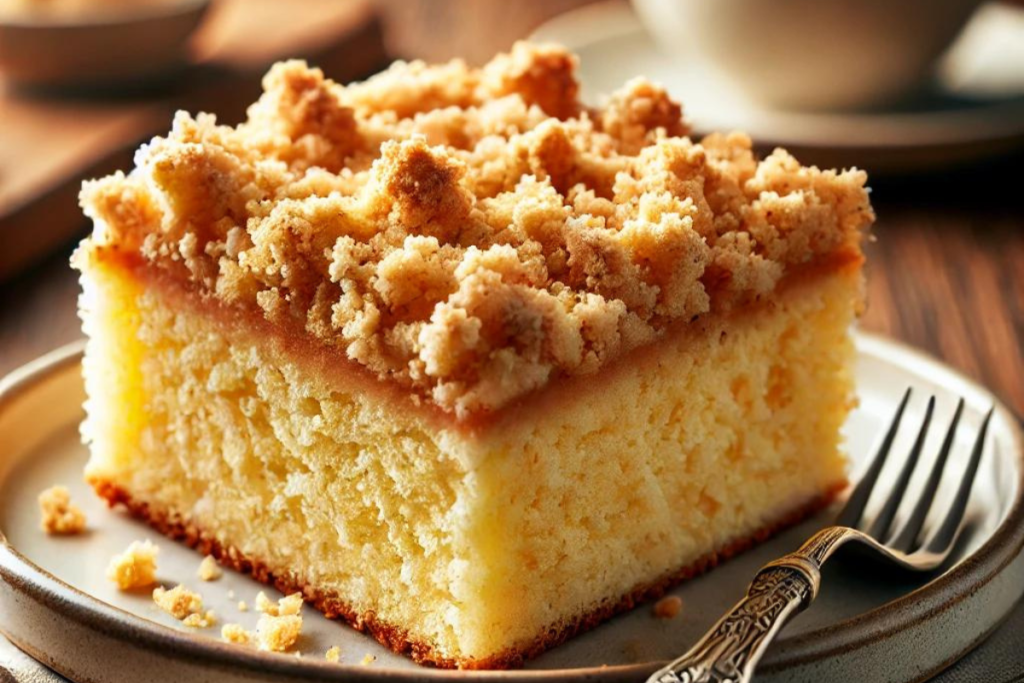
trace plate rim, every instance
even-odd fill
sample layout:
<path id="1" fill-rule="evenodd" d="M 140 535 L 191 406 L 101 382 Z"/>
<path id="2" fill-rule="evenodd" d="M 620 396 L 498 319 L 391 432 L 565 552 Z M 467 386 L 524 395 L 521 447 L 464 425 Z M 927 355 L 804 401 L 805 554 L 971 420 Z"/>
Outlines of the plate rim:
<path id="1" fill-rule="evenodd" d="M 779 647 L 769 652 L 760 668 L 766 672 L 781 672 L 800 665 L 826 660 L 842 652 L 854 651 L 928 620 L 936 614 L 952 608 L 991 581 L 1024 552 L 1024 420 L 998 396 L 963 373 L 922 350 L 876 334 L 855 330 L 853 336 L 858 356 L 865 355 L 908 367 L 920 377 L 920 369 L 934 368 L 955 382 L 965 394 L 991 401 L 997 412 L 1007 417 L 1017 445 L 1018 481 L 1015 497 L 1004 518 L 992 534 L 966 561 L 906 594 L 855 617 L 779 641 Z M 163 653 L 186 654 L 203 665 L 278 674 L 298 679 L 314 674 L 321 680 L 377 679 L 382 680 L 436 679 L 509 680 L 600 679 L 647 675 L 665 661 L 565 669 L 453 670 L 426 668 L 368 667 L 289 657 L 242 648 L 210 638 L 198 638 L 151 621 L 110 604 L 59 579 L 21 554 L 0 531 L 0 581 L 87 627 L 103 627 L 106 635 L 136 647 Z M 37 385 L 79 363 L 86 344 L 83 338 L 53 350 L 20 367 L 0 380 L 0 410 Z M 3 632 L 14 644 L 23 647 L 17 635 Z M 931 673 L 936 673 L 953 662 L 947 662 Z M 823 649 L 822 641 L 837 641 Z M 881 622 L 883 629 L 871 628 Z"/>

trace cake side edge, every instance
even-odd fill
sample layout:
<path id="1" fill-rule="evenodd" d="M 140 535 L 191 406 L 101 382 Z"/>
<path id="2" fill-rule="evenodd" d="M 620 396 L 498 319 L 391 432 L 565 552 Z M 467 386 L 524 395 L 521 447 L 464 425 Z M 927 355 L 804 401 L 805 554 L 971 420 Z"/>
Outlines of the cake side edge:
<path id="1" fill-rule="evenodd" d="M 417 663 L 448 669 L 492 670 L 521 668 L 525 662 L 647 601 L 655 599 L 687 580 L 694 578 L 805 520 L 829 506 L 848 485 L 847 481 L 836 482 L 828 491 L 789 511 L 750 535 L 731 541 L 721 548 L 652 582 L 640 585 L 625 594 L 574 617 L 555 623 L 540 631 L 535 640 L 526 647 L 510 649 L 484 659 L 467 659 L 444 657 L 428 643 L 415 640 L 401 627 L 381 620 L 372 612 L 359 613 L 338 596 L 318 589 L 296 577 L 276 573 L 259 559 L 246 556 L 233 547 L 226 547 L 193 523 L 188 523 L 164 511 L 153 510 L 149 504 L 134 500 L 129 492 L 108 479 L 93 475 L 86 480 L 110 507 L 121 505 L 133 516 L 172 540 L 182 542 L 201 553 L 215 557 L 222 565 L 243 573 L 286 594 L 300 592 L 307 602 L 327 617 L 345 622 L 356 630 L 367 634 L 397 654 L 408 656 Z"/>

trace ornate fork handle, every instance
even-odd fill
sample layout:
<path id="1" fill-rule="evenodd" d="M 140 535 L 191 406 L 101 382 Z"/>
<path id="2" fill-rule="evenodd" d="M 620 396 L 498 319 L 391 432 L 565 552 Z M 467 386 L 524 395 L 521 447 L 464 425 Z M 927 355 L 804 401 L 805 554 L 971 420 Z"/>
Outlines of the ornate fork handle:
<path id="1" fill-rule="evenodd" d="M 815 535 L 797 551 L 763 567 L 755 577 L 744 598 L 731 609 L 690 651 L 653 675 L 649 680 L 661 683 L 738 683 L 751 680 L 754 669 L 770 642 L 789 618 L 806 608 L 818 594 L 821 566 L 839 546 L 856 536 L 856 531 L 843 527 L 830 527 Z"/>

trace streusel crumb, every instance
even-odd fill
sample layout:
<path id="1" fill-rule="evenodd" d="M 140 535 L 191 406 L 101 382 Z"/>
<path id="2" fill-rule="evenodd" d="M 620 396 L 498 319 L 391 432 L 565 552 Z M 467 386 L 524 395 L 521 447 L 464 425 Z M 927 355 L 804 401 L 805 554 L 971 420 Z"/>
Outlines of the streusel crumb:
<path id="1" fill-rule="evenodd" d="M 223 625 L 221 632 L 222 640 L 233 644 L 246 645 L 251 642 L 251 634 L 240 625 L 235 623 L 228 623 Z"/>
<path id="2" fill-rule="evenodd" d="M 200 579 L 204 581 L 212 581 L 219 578 L 224 574 L 212 556 L 206 556 L 200 564 L 197 572 Z"/>
<path id="3" fill-rule="evenodd" d="M 341 654 L 339 646 L 333 646 L 327 650 L 325 654 L 325 657 L 328 662 L 336 663 L 340 661 Z"/>
<path id="4" fill-rule="evenodd" d="M 257 624 L 255 636 L 260 649 L 276 652 L 285 652 L 295 643 L 301 633 L 302 623 L 302 617 L 296 614 L 276 616 L 266 613 L 260 616 Z"/>
<path id="5" fill-rule="evenodd" d="M 181 584 L 170 590 L 158 586 L 153 592 L 153 600 L 162 610 L 179 620 L 183 620 L 191 615 L 203 613 L 203 601 L 201 596 Z"/>
<path id="6" fill-rule="evenodd" d="M 458 415 L 497 409 L 556 377 L 592 373 L 631 349 L 660 338 L 671 325 L 767 297 L 784 275 L 806 263 L 842 252 L 859 253 L 861 236 L 873 219 L 863 172 L 805 168 L 781 148 L 759 162 L 743 133 L 715 134 L 692 140 L 680 107 L 661 86 L 639 79 L 629 82 L 595 110 L 578 101 L 575 56 L 556 46 L 520 43 L 479 70 L 458 61 L 436 66 L 401 62 L 363 83 L 341 86 L 298 60 L 276 64 L 264 78 L 264 93 L 239 127 L 218 126 L 213 116 L 178 113 L 169 136 L 155 139 L 138 151 L 135 170 L 86 184 L 80 198 L 96 229 L 75 259 L 88 259 L 107 250 L 138 252 L 143 259 L 230 306 L 242 307 L 288 329 L 300 329 L 359 364 Z"/>
<path id="7" fill-rule="evenodd" d="M 72 535 L 81 533 L 86 528 L 86 518 L 81 509 L 71 502 L 70 492 L 65 486 L 57 485 L 40 492 L 38 499 L 41 515 L 41 528 L 49 534 L 60 535 Z"/>
<path id="8" fill-rule="evenodd" d="M 159 549 L 148 540 L 140 542 L 136 541 L 132 542 L 124 552 L 113 557 L 107 568 L 107 578 L 115 582 L 121 590 L 127 590 L 147 587 L 155 583 L 157 567 L 156 559 Z"/>
<path id="9" fill-rule="evenodd" d="M 671 619 L 677 616 L 682 609 L 683 603 L 681 598 L 677 596 L 665 596 L 657 601 L 653 607 L 653 613 L 657 618 L 664 619 Z"/>

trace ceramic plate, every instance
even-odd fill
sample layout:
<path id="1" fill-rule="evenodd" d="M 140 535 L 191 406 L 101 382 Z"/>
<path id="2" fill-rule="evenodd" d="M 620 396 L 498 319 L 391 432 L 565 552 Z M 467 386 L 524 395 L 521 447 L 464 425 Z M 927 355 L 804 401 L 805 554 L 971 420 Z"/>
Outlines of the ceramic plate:
<path id="1" fill-rule="evenodd" d="M 976 15 L 947 56 L 934 89 L 927 94 L 898 108 L 849 112 L 803 112 L 772 109 L 752 101 L 714 73 L 703 56 L 695 52 L 688 58 L 671 58 L 659 50 L 629 5 L 616 0 L 583 7 L 558 16 L 536 30 L 532 39 L 561 42 L 580 56 L 579 74 L 584 101 L 595 103 L 638 74 L 663 84 L 682 105 L 696 132 L 744 130 L 765 150 L 783 145 L 803 161 L 826 167 L 863 167 L 870 173 L 904 172 L 940 168 L 1009 152 L 1024 146 L 1024 10 L 1006 6 L 986 6 Z"/>
<path id="2" fill-rule="evenodd" d="M 658 620 L 646 604 L 539 657 L 523 671 L 460 673 L 420 668 L 344 625 L 324 619 L 307 606 L 299 656 L 262 653 L 218 641 L 219 628 L 190 631 L 156 609 L 148 594 L 119 593 L 103 574 L 110 557 L 135 539 L 150 538 L 160 545 L 159 579 L 166 584 L 181 582 L 199 590 L 220 619 L 254 627 L 257 614 L 238 610 L 239 599 L 252 605 L 260 584 L 232 571 L 216 582 L 201 583 L 195 575 L 201 556 L 160 536 L 119 512 L 107 510 L 80 479 L 86 453 L 78 437 L 83 390 L 80 374 L 80 344 L 47 356 L 9 377 L 0 387 L 0 569 L 0 627 L 19 647 L 76 681 L 94 681 L 334 681 L 358 677 L 394 680 L 420 678 L 641 680 L 660 663 L 682 652 L 741 595 L 758 566 L 793 549 L 832 518 L 830 510 L 673 591 L 683 599 L 683 612 L 673 620 Z M 928 577 L 891 576 L 842 556 L 827 568 L 819 601 L 789 625 L 763 661 L 758 681 L 918 680 L 948 665 L 983 639 L 1007 615 L 1024 590 L 1024 506 L 1021 499 L 1024 458 L 1019 422 L 999 403 L 969 511 L 969 524 L 950 569 Z M 958 395 L 967 399 L 964 425 L 951 461 L 952 472 L 963 466 L 981 415 L 996 400 L 988 392 L 935 361 L 894 343 L 858 334 L 857 376 L 860 404 L 845 426 L 856 478 L 906 386 L 917 388 L 906 425 L 919 420 L 928 393 L 938 398 L 937 425 L 948 420 Z M 66 484 L 89 517 L 89 532 L 79 537 L 49 537 L 40 531 L 36 495 L 54 483 Z M 342 649 L 342 664 L 327 664 L 323 653 L 334 644 Z M 901 434 L 893 455 L 905 453 L 913 435 Z M 945 479 L 939 497 L 951 496 L 958 476 Z M 943 435 L 936 429 L 925 453 L 933 456 Z M 901 457 L 895 457 L 886 472 L 893 476 Z M 368 666 L 358 665 L 367 653 L 377 658 Z"/>

